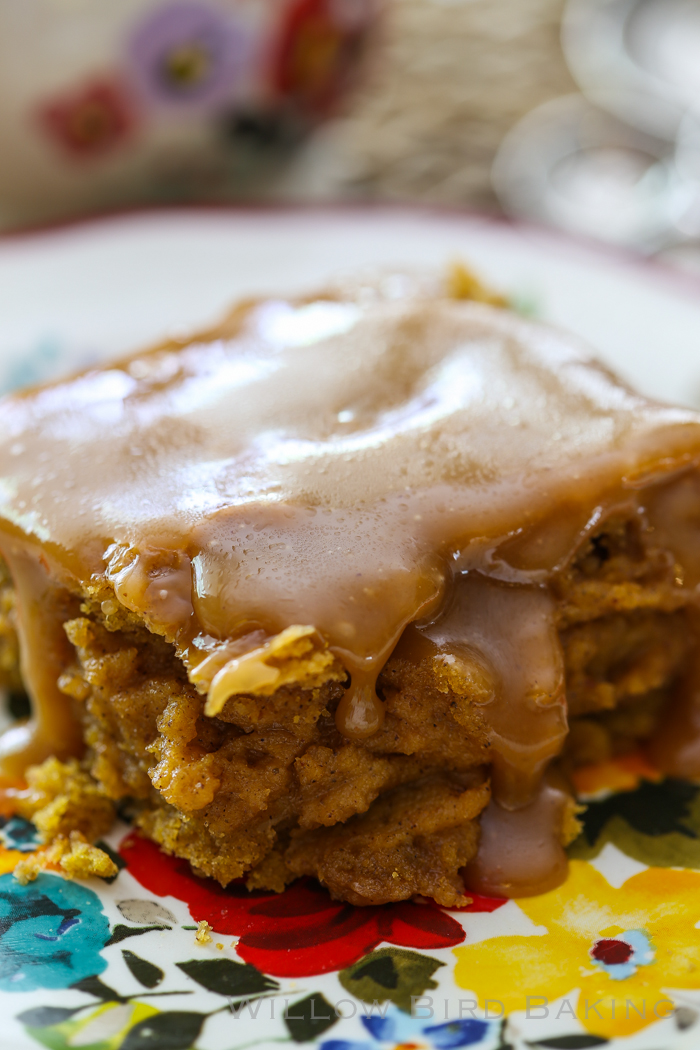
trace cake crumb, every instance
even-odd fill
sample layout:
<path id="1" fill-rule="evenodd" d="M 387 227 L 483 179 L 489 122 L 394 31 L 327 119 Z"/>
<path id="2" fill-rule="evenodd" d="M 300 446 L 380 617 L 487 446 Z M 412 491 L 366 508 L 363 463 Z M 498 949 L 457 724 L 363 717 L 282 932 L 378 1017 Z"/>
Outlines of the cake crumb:
<path id="1" fill-rule="evenodd" d="M 93 841 L 109 830 L 115 818 L 115 805 L 90 775 L 81 768 L 77 760 L 71 759 L 64 763 L 52 756 L 41 765 L 30 767 L 26 773 L 28 788 L 18 801 L 18 811 L 21 816 L 32 821 L 44 842 L 51 843 L 60 836 L 66 836 L 75 831 L 81 832 L 87 840 Z"/>
<path id="2" fill-rule="evenodd" d="M 204 920 L 197 923 L 197 931 L 195 935 L 195 941 L 199 946 L 204 946 L 211 942 L 212 940 L 211 934 L 212 928 L 206 920 Z"/>
<path id="3" fill-rule="evenodd" d="M 221 951 L 224 949 L 224 944 L 220 942 L 217 942 L 216 944 L 216 948 Z"/>
<path id="4" fill-rule="evenodd" d="M 393 879 L 397 879 L 400 877 L 398 871 L 394 870 L 392 873 L 392 877 Z"/>
<path id="5" fill-rule="evenodd" d="M 13 871 L 14 878 L 23 886 L 31 882 L 35 881 L 42 868 L 36 854 L 31 854 L 18 862 Z"/>
<path id="6" fill-rule="evenodd" d="M 450 297 L 460 300 L 468 300 L 485 303 L 497 307 L 504 308 L 508 307 L 508 301 L 504 296 L 483 284 L 476 275 L 461 262 L 454 262 L 450 267 L 447 277 L 447 290 Z"/>
<path id="7" fill-rule="evenodd" d="M 60 865 L 66 877 L 84 879 L 89 877 L 112 878 L 118 875 L 119 869 L 112 859 L 100 848 L 90 844 L 80 832 L 73 830 L 70 834 L 70 849 L 60 858 Z"/>
<path id="8" fill-rule="evenodd" d="M 50 870 L 59 871 L 69 879 L 86 879 L 92 877 L 111 878 L 117 875 L 119 869 L 112 859 L 100 848 L 91 845 L 79 831 L 72 831 L 68 837 L 60 835 L 47 847 L 29 855 L 18 862 L 13 873 L 18 882 L 23 885 L 35 880 L 42 870 Z"/>

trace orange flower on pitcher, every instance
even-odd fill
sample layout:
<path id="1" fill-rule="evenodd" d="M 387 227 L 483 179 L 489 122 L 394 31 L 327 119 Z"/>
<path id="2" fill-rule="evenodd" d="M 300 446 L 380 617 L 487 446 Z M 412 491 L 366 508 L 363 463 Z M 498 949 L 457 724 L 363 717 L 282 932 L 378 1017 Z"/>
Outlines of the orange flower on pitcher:
<path id="1" fill-rule="evenodd" d="M 594 868 L 583 861 L 572 861 L 568 882 L 549 893 L 517 902 L 522 910 L 537 926 L 546 927 L 545 935 L 499 937 L 453 949 L 458 960 L 454 976 L 458 985 L 475 993 L 481 1006 L 489 999 L 502 1002 L 505 1014 L 530 1009 L 537 1017 L 556 1000 L 565 999 L 552 1013 L 574 1014 L 590 1033 L 608 1038 L 633 1034 L 673 1011 L 672 989 L 700 989 L 700 931 L 695 927 L 700 918 L 700 872 L 650 868 L 630 878 L 617 890 Z"/>

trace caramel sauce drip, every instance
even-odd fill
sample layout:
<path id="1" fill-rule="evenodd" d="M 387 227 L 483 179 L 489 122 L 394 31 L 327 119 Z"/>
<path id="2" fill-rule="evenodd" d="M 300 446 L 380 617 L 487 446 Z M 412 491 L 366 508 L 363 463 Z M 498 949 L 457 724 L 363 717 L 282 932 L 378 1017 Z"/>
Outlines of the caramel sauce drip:
<path id="1" fill-rule="evenodd" d="M 700 416 L 649 402 L 620 384 L 569 338 L 486 305 L 358 287 L 352 294 L 299 302 L 273 300 L 242 305 L 220 328 L 191 341 L 176 341 L 66 381 L 5 399 L 0 417 L 0 548 L 16 583 L 23 666 L 35 713 L 32 724 L 15 730 L 1 742 L 3 768 L 14 775 L 29 762 L 79 747 L 66 698 L 56 690 L 57 672 L 70 660 L 61 626 L 85 588 L 100 588 L 173 643 L 191 673 L 212 655 L 258 646 L 293 625 L 313 627 L 348 674 L 349 686 L 335 716 L 341 733 L 358 740 L 378 731 L 384 715 L 375 680 L 397 644 L 465 665 L 489 732 L 495 800 L 484 819 L 484 851 L 493 825 L 507 828 L 523 814 L 546 811 L 539 784 L 546 764 L 558 751 L 567 728 L 561 659 L 548 584 L 603 512 L 626 499 L 640 503 L 700 457 Z M 679 542 L 678 555 L 693 582 L 700 574 L 690 513 L 686 542 L 677 529 L 687 497 L 676 490 L 650 508 L 658 534 Z"/>
<path id="2" fill-rule="evenodd" d="M 350 687 L 336 709 L 335 721 L 339 732 L 349 739 L 363 740 L 373 735 L 381 728 L 384 721 L 384 707 L 376 691 L 376 675 L 366 676 L 356 675 L 352 678 Z"/>
<path id="3" fill-rule="evenodd" d="M 77 613 L 79 603 L 70 597 L 57 583 L 45 554 L 15 540 L 4 547 L 3 552 L 15 585 L 20 643 L 21 674 L 32 700 L 33 717 L 27 722 L 10 727 L 0 738 L 0 772 L 12 778 L 21 777 L 28 765 L 42 761 L 51 754 L 63 759 L 82 752 L 82 737 L 68 698 L 58 689 L 58 677 L 71 661 L 71 647 L 61 625 Z"/>
<path id="4" fill-rule="evenodd" d="M 469 889 L 481 894 L 513 898 L 530 896 L 546 892 L 563 882 L 567 873 L 567 859 L 560 837 L 568 796 L 565 791 L 542 782 L 531 801 L 524 807 L 515 811 L 504 808 L 495 800 L 491 801 L 480 817 L 481 839 L 477 857 L 465 868 L 464 877 Z"/>
<path id="5" fill-rule="evenodd" d="M 560 751 L 568 728 L 565 707 L 563 654 L 554 620 L 555 603 L 544 586 L 509 585 L 492 580 L 478 573 L 470 573 L 455 579 L 449 606 L 438 620 L 415 633 L 432 644 L 434 660 L 449 660 L 471 665 L 488 685 L 476 698 L 486 723 L 492 751 L 492 787 L 498 803 L 506 809 L 517 809 L 529 803 L 537 792 L 545 766 Z M 406 653 L 406 642 L 400 652 Z"/>

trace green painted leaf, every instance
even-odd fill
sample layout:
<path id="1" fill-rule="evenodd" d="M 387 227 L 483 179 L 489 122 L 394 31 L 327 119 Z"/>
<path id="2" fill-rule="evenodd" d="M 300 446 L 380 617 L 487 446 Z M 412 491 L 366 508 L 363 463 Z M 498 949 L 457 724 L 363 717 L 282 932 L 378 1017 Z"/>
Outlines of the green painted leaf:
<path id="1" fill-rule="evenodd" d="M 334 1010 L 333 1006 L 319 993 L 314 993 L 304 999 L 292 1004 L 285 1010 L 284 1021 L 293 1041 L 297 1043 L 309 1042 L 314 1040 L 334 1025 L 339 1019 Z"/>
<path id="2" fill-rule="evenodd" d="M 677 1026 L 682 1032 L 693 1026 L 697 1021 L 699 1016 L 697 1011 L 689 1007 L 681 1006 L 674 1009 L 674 1019 Z"/>
<path id="3" fill-rule="evenodd" d="M 122 955 L 132 975 L 145 987 L 150 989 L 154 988 L 161 983 L 165 976 L 164 971 L 152 963 L 140 957 L 129 950 L 123 949 Z"/>
<path id="4" fill-rule="evenodd" d="M 93 996 L 105 1002 L 125 1002 L 124 997 L 120 996 L 116 991 L 108 986 L 97 976 L 91 976 L 77 982 L 69 987 Z"/>
<path id="5" fill-rule="evenodd" d="M 154 931 L 170 930 L 172 927 L 159 925 L 134 928 L 122 924 L 118 924 L 113 927 L 111 936 L 105 947 L 121 942 L 125 939 Z"/>
<path id="6" fill-rule="evenodd" d="M 379 955 L 375 958 L 370 957 L 368 961 L 357 970 L 354 976 L 354 981 L 367 977 L 386 989 L 393 990 L 398 987 L 399 979 L 399 974 L 392 957 L 388 955 Z"/>
<path id="7" fill-rule="evenodd" d="M 635 830 L 650 836 L 659 836 L 675 832 L 691 839 L 698 839 L 697 831 L 687 823 L 691 815 L 691 804 L 697 798 L 699 791 L 698 787 L 685 781 L 669 778 L 657 783 L 643 780 L 636 790 L 617 793 L 598 802 L 591 802 L 582 817 L 583 833 L 591 844 L 597 839 L 605 824 L 612 816 L 619 815 Z"/>
<path id="8" fill-rule="evenodd" d="M 279 989 L 279 983 L 268 977 L 252 965 L 240 963 L 225 959 L 191 960 L 176 964 L 185 974 L 210 991 L 229 997 L 238 997 L 258 994 Z"/>
<path id="9" fill-rule="evenodd" d="M 173 1011 L 160 1013 L 144 1020 L 135 1025 L 128 1033 L 121 1045 L 120 1050 L 189 1050 L 199 1035 L 207 1015 L 198 1013 L 181 1011 Z"/>
<path id="10" fill-rule="evenodd" d="M 600 1047 L 608 1043 L 608 1039 L 587 1034 L 574 1034 L 567 1036 L 550 1038 L 528 1043 L 527 1045 L 537 1048 L 547 1048 L 547 1050 L 588 1050 L 588 1048 Z"/>
<path id="11" fill-rule="evenodd" d="M 431 979 L 434 972 L 445 964 L 430 956 L 398 948 L 383 948 L 369 954 L 352 966 L 340 972 L 339 979 L 343 987 L 354 996 L 366 1002 L 391 1000 L 400 1010 L 408 1013 L 411 1009 L 411 996 L 422 996 L 426 990 L 436 988 L 438 984 Z"/>
<path id="12" fill-rule="evenodd" d="M 25 1028 L 27 1035 L 49 1050 L 69 1050 L 65 1033 L 61 1027 L 55 1027 L 51 1026 L 43 1027 L 29 1027 Z M 88 1045 L 87 1047 L 81 1047 L 81 1050 L 109 1050 L 109 1048 L 99 1045 L 96 1047 Z"/>
<path id="13" fill-rule="evenodd" d="M 97 840 L 95 845 L 109 856 L 118 869 L 117 874 L 107 877 L 100 876 L 105 883 L 112 884 L 118 877 L 120 871 L 127 867 L 127 863 L 122 856 L 111 848 L 107 843 L 102 840 Z"/>
<path id="14" fill-rule="evenodd" d="M 48 1007 L 36 1007 L 16 1016 L 18 1020 L 28 1027 L 41 1028 L 47 1027 L 58 1024 L 69 1019 L 83 1007 L 72 1008 Z"/>
<path id="15" fill-rule="evenodd" d="M 700 787 L 670 778 L 659 783 L 643 782 L 637 790 L 619 793 L 597 802 L 589 802 L 581 819 L 583 826 L 582 833 L 569 848 L 569 856 L 581 859 L 590 859 L 598 855 L 607 843 L 611 842 L 628 855 L 650 866 L 700 868 Z"/>

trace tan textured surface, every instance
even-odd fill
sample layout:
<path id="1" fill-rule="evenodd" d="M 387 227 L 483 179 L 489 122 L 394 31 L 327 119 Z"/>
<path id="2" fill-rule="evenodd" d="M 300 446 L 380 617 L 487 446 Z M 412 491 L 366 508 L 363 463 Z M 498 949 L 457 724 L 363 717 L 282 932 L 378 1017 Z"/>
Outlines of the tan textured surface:
<path id="1" fill-rule="evenodd" d="M 203 716 L 204 699 L 189 682 L 172 646 L 140 625 L 135 616 L 88 597 L 83 616 L 64 625 L 76 655 L 74 664 L 64 669 L 60 684 L 82 710 L 90 778 L 76 761 L 61 763 L 53 759 L 27 772 L 28 789 L 21 808 L 59 853 L 28 858 L 18 876 L 29 879 L 47 864 L 74 874 L 98 868 L 100 859 L 66 838 L 74 830 L 93 840 L 108 829 L 118 798 L 140 799 L 139 824 L 157 841 L 224 883 L 246 874 L 249 887 L 279 890 L 297 874 L 316 874 L 336 896 L 361 904 L 424 895 L 448 905 L 458 903 L 464 890 L 459 871 L 473 856 L 478 842 L 478 815 L 489 794 L 481 771 L 490 755 L 478 702 L 483 700 L 481 684 L 436 661 L 417 666 L 394 656 L 379 679 L 387 713 L 383 729 L 366 742 L 348 742 L 336 730 L 332 714 L 345 690 L 335 681 L 317 689 L 283 688 L 268 697 L 233 696 L 215 719 Z M 654 548 L 633 523 L 621 517 L 610 521 L 555 581 L 567 674 L 567 691 L 572 724 L 564 765 L 595 761 L 634 746 L 653 732 L 672 683 L 682 671 L 692 637 L 673 586 L 674 566 L 664 551 Z"/>
<path id="2" fill-rule="evenodd" d="M 478 815 L 489 795 L 482 773 L 489 751 L 478 706 L 480 683 L 456 677 L 453 669 L 434 662 L 417 667 L 394 657 L 380 678 L 387 711 L 383 730 L 365 743 L 346 742 L 337 732 L 332 716 L 344 688 L 334 681 L 319 689 L 284 688 L 269 697 L 232 697 L 216 719 L 203 717 L 204 700 L 189 683 L 171 647 L 128 617 L 105 617 L 98 603 L 86 603 L 88 615 L 65 624 L 77 658 L 61 679 L 83 710 L 89 767 L 100 788 L 73 763 L 50 762 L 28 774 L 31 790 L 24 811 L 38 821 L 48 840 L 77 826 L 92 838 L 107 826 L 113 810 L 106 796 L 140 798 L 140 826 L 168 849 L 188 858 L 196 869 L 227 882 L 246 873 L 249 887 L 279 890 L 297 874 L 316 874 L 335 895 L 359 904 L 404 899 L 417 893 L 454 906 L 464 892 L 459 871 L 473 856 L 478 842 Z M 684 611 L 672 607 L 672 567 L 660 551 L 645 547 L 638 533 L 624 521 L 615 522 L 586 546 L 570 569 L 558 578 L 572 728 L 566 762 L 592 761 L 634 745 L 651 733 L 667 696 L 667 687 L 681 671 L 689 643 Z"/>
<path id="3" fill-rule="evenodd" d="M 386 30 L 373 61 L 373 73 L 363 93 L 354 101 L 351 117 L 339 135 L 346 181 L 366 193 L 495 207 L 490 184 L 490 165 L 503 136 L 521 117 L 542 102 L 575 89 L 558 41 L 563 0 L 502 0 L 497 6 L 488 0 L 444 4 L 435 0 L 389 0 Z"/>

